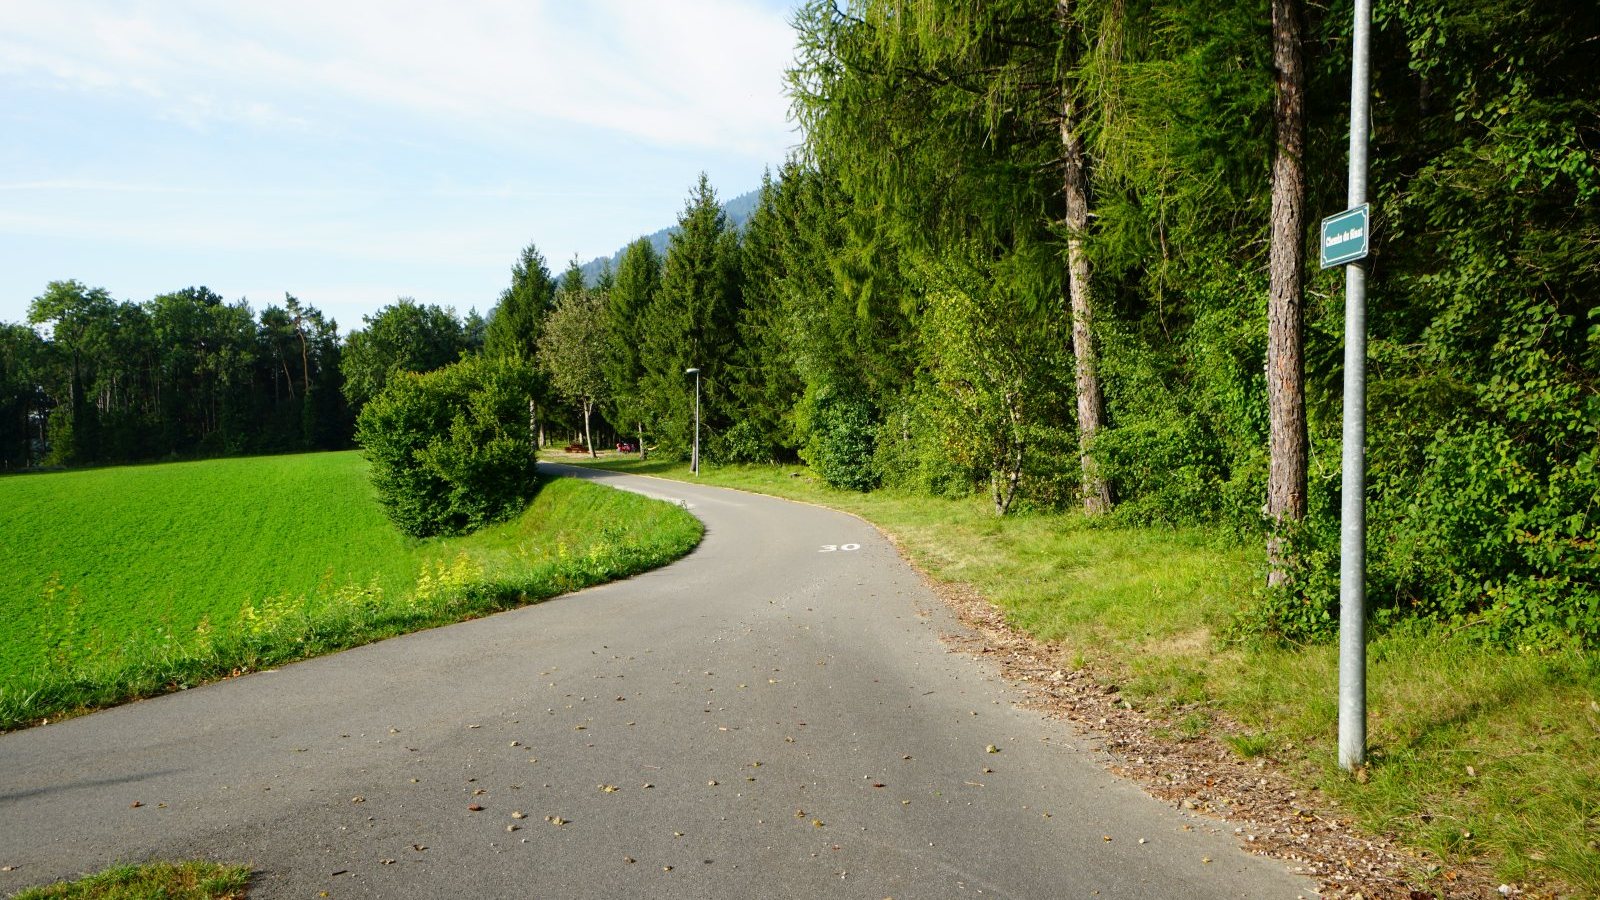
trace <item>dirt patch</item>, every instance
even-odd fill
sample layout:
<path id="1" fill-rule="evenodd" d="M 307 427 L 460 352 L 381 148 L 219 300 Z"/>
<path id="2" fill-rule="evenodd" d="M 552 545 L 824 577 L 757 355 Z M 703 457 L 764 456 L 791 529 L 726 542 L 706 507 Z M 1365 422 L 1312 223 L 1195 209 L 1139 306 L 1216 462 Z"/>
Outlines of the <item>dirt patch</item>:
<path id="1" fill-rule="evenodd" d="M 1012 628 L 994 606 L 968 586 L 941 583 L 923 576 L 973 633 L 943 636 L 948 646 L 995 662 L 1006 679 L 1026 692 L 1025 706 L 1070 722 L 1108 756 L 1108 769 L 1133 780 L 1157 798 L 1228 823 L 1247 852 L 1283 860 L 1293 871 L 1315 878 L 1324 897 L 1372 900 L 1532 896 L 1512 887 L 1508 895 L 1488 872 L 1420 856 L 1381 836 L 1362 833 L 1317 790 L 1299 787 L 1270 755 L 1245 760 L 1216 735 L 1246 731 L 1212 714 L 1210 733 L 1190 739 L 1173 736 L 1179 726 L 1173 718 L 1135 709 L 1115 684 L 1097 677 L 1091 669 L 1074 667 L 1066 652 Z"/>

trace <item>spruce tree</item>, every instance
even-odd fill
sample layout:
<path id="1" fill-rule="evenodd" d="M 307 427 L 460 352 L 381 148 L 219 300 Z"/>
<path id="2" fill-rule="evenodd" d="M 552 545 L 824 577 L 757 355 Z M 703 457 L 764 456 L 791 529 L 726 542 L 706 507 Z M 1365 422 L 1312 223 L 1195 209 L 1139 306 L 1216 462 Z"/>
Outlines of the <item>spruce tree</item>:
<path id="1" fill-rule="evenodd" d="M 513 267 L 511 284 L 501 295 L 499 303 L 490 316 L 485 336 L 484 354 L 491 357 L 514 360 L 531 369 L 536 361 L 538 341 L 545 319 L 554 305 L 555 287 L 543 256 L 533 244 L 528 244 Z M 540 411 L 549 407 L 550 388 L 546 379 L 530 376 L 531 393 L 528 399 L 529 428 L 537 447 L 543 447 L 545 440 L 545 423 Z"/>
<path id="2" fill-rule="evenodd" d="M 658 424 L 662 443 L 676 451 L 686 450 L 692 441 L 694 386 L 685 369 L 700 369 L 703 440 L 715 436 L 729 418 L 724 400 L 727 388 L 726 362 L 736 339 L 736 321 L 740 302 L 739 285 L 738 236 L 730 231 L 708 179 L 703 173 L 678 220 L 678 231 L 671 235 L 659 292 L 643 318 L 640 337 L 645 359 L 644 403 Z"/>
<path id="3" fill-rule="evenodd" d="M 492 356 L 531 360 L 535 357 L 538 337 L 544 318 L 554 305 L 555 287 L 544 258 L 535 245 L 530 244 L 522 250 L 512 270 L 511 284 L 501 295 L 498 303 L 490 315 L 485 337 L 485 353 Z"/>
<path id="4" fill-rule="evenodd" d="M 638 441 L 637 449 L 642 459 L 646 456 L 647 432 L 653 425 L 644 382 L 645 374 L 641 344 L 645 316 L 660 289 L 660 260 L 648 239 L 640 237 L 625 249 L 612 285 L 606 293 L 606 333 L 608 350 L 603 363 L 610 389 L 609 417 L 618 427 L 632 430 Z"/>

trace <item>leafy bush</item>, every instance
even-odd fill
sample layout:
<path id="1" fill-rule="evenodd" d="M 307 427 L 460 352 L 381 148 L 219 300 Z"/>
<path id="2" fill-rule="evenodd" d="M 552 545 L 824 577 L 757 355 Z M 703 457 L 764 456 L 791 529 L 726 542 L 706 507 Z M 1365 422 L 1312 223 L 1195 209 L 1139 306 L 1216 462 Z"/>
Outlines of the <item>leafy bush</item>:
<path id="1" fill-rule="evenodd" d="M 720 462 L 739 463 L 772 463 L 778 456 L 771 442 L 753 419 L 742 419 L 707 443 L 706 455 Z"/>
<path id="2" fill-rule="evenodd" d="M 423 375 L 402 373 L 363 409 L 358 421 L 357 440 L 371 464 L 373 485 L 388 516 L 406 533 L 418 537 L 461 533 L 518 513 L 537 490 L 535 450 L 528 428 L 528 400 L 533 376 L 531 370 L 514 360 L 478 357 Z"/>
<path id="3" fill-rule="evenodd" d="M 947 447 L 935 406 L 937 402 L 936 389 L 925 376 L 890 404 L 876 435 L 874 466 L 884 484 L 939 496 L 967 496 L 983 479 L 985 474 L 959 462 Z"/>
<path id="4" fill-rule="evenodd" d="M 869 491 L 878 485 L 878 475 L 872 464 L 876 424 L 872 403 L 859 396 L 828 387 L 806 396 L 802 411 L 808 437 L 801 456 L 828 484 L 841 489 Z"/>

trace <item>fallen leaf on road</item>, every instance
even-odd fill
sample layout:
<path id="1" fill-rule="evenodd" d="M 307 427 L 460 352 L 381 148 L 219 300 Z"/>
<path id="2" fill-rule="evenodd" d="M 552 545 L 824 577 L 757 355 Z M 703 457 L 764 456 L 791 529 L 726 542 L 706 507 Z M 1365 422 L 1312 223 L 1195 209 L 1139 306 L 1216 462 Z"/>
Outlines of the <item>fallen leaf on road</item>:
<path id="1" fill-rule="evenodd" d="M 546 816 L 546 821 L 557 826 L 563 826 L 569 823 L 569 820 L 566 820 L 560 816 Z"/>
<path id="2" fill-rule="evenodd" d="M 514 811 L 510 814 L 512 818 L 517 819 L 522 819 L 526 817 L 526 814 L 519 810 L 518 811 Z"/>
<path id="3" fill-rule="evenodd" d="M 130 804 L 130 808 L 139 808 L 145 805 L 140 801 L 136 800 Z"/>
<path id="4" fill-rule="evenodd" d="M 1001 752 L 1000 749 L 995 745 L 991 744 L 986 747 L 986 752 L 992 754 Z"/>
<path id="5" fill-rule="evenodd" d="M 601 791 L 608 793 L 614 793 L 619 790 L 615 785 L 604 784 L 598 786 Z"/>
<path id="6" fill-rule="evenodd" d="M 469 811 L 477 812 L 485 809 L 481 805 L 474 803 L 467 807 Z"/>

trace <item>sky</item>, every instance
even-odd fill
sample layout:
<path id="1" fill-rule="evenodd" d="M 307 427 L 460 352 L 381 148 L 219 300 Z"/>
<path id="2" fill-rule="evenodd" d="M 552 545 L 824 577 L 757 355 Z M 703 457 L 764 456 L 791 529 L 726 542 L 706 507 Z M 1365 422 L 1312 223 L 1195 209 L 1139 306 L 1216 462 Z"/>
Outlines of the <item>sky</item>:
<path id="1" fill-rule="evenodd" d="M 789 0 L 459 0 L 449 3 L 396 0 L 0 0 L 0 322 L 24 322 L 29 304 L 51 281 L 74 279 L 131 302 L 199 284 L 260 310 L 291 293 L 337 320 L 342 334 L 362 326 L 361 318 L 402 297 L 486 313 L 493 306 L 521 249 L 533 242 L 557 274 L 568 262 L 612 254 L 634 238 L 674 223 L 702 170 L 724 200 L 758 187 L 764 170 L 776 170 L 799 142 L 783 87 L 783 72 L 794 56 Z"/>

